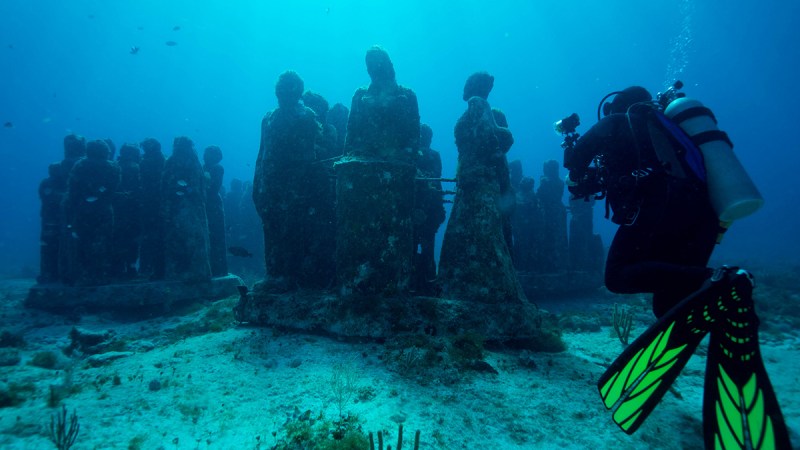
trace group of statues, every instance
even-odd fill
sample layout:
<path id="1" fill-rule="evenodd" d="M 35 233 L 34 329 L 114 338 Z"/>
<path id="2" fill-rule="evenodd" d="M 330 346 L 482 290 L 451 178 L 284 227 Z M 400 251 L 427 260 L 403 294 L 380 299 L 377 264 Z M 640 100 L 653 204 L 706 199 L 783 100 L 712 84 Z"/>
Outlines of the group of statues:
<path id="1" fill-rule="evenodd" d="M 516 193 L 515 209 L 512 216 L 513 243 L 512 256 L 516 271 L 546 274 L 581 271 L 597 274 L 602 273 L 604 261 L 604 250 L 602 241 L 599 235 L 593 232 L 593 207 L 596 201 L 592 198 L 578 198 L 570 200 L 568 208 L 562 201 L 565 187 L 564 182 L 558 175 L 559 163 L 553 159 L 544 162 L 543 171 L 538 190 L 535 190 L 535 179 L 523 175 L 522 163 L 518 160 L 509 162 L 511 184 Z"/>
<path id="2" fill-rule="evenodd" d="M 222 151 L 214 145 L 205 149 L 202 166 L 190 138 L 175 137 L 172 155 L 166 159 L 157 140 L 147 138 L 139 145 L 123 145 L 115 162 L 111 141 L 87 141 L 73 134 L 64 139 L 64 160 L 49 167 L 49 177 L 41 182 L 42 218 L 41 283 L 93 285 L 132 279 L 203 280 L 228 274 L 228 250 L 236 256 L 249 257 L 263 229 L 264 260 L 254 265 L 267 273 L 261 288 L 281 292 L 302 288 L 339 288 L 341 293 L 385 297 L 406 293 L 492 302 L 525 299 L 516 272 L 546 273 L 573 270 L 601 270 L 603 249 L 598 237 L 592 233 L 592 202 L 573 201 L 570 237 L 567 233 L 567 210 L 562 201 L 564 188 L 556 161 L 546 161 L 538 192 L 532 178 L 523 176 L 520 161 L 508 162 L 506 156 L 514 141 L 504 114 L 487 102 L 495 79 L 485 71 L 471 75 L 465 84 L 463 98 L 468 107 L 455 126 L 455 139 L 459 154 L 452 213 L 445 232 L 438 269 L 434 258 L 435 236 L 445 217 L 443 181 L 441 155 L 431 148 L 433 130 L 421 122 L 415 92 L 397 83 L 393 65 L 386 50 L 376 46 L 367 51 L 366 64 L 371 83 L 355 92 L 350 109 L 339 103 L 330 108 L 323 96 L 305 89 L 302 78 L 291 70 L 280 75 L 275 88 L 278 107 L 264 116 L 253 184 L 234 179 L 229 192 L 223 196 Z"/>
<path id="3" fill-rule="evenodd" d="M 596 261 L 602 261 L 602 244 L 592 232 L 591 201 L 573 205 L 572 240 L 567 237 L 567 210 L 562 201 L 564 185 L 558 176 L 558 162 L 547 161 L 539 192 L 534 192 L 533 179 L 513 176 L 506 155 L 514 141 L 504 114 L 487 103 L 495 79 L 485 71 L 468 78 L 463 96 L 468 108 L 456 125 L 455 134 L 459 155 L 454 204 L 444 237 L 438 271 L 433 257 L 436 231 L 444 221 L 441 157 L 431 148 L 432 130 L 421 122 L 415 92 L 397 83 L 394 68 L 387 51 L 375 46 L 366 53 L 366 67 L 372 83 L 355 91 L 345 129 L 331 124 L 326 102 L 317 94 L 303 94 L 305 84 L 297 73 L 290 71 L 281 74 L 276 84 L 277 108 L 264 116 L 254 182 L 254 201 L 264 224 L 266 278 L 261 287 L 271 291 L 338 286 L 340 293 L 387 297 L 408 292 L 490 302 L 524 298 L 516 271 L 560 272 L 568 270 L 597 270 Z"/>
<path id="4" fill-rule="evenodd" d="M 266 115 L 262 122 L 261 143 L 256 165 L 253 199 L 264 226 L 265 257 L 268 288 L 282 291 L 299 287 L 321 288 L 341 285 L 346 290 L 382 291 L 386 288 L 394 292 L 413 291 L 432 289 L 431 281 L 437 276 L 434 256 L 435 234 L 445 217 L 441 180 L 441 160 L 438 153 L 430 148 L 432 133 L 430 127 L 420 124 L 416 97 L 412 91 L 397 84 L 392 64 L 385 50 L 374 48 L 367 53 L 367 68 L 373 83 L 356 91 L 350 110 L 338 103 L 328 112 L 328 104 L 318 93 L 304 92 L 304 83 L 297 73 L 290 71 L 281 74 L 276 84 L 277 108 Z"/>
<path id="5" fill-rule="evenodd" d="M 191 138 L 175 137 L 171 156 L 166 159 L 157 140 L 148 137 L 138 145 L 126 144 L 120 148 L 118 159 L 114 160 L 114 144 L 109 140 L 87 140 L 71 133 L 64 140 L 64 160 L 50 165 L 48 177 L 41 182 L 38 192 L 42 201 L 41 268 L 39 280 L 40 284 L 61 283 L 66 285 L 89 286 L 138 280 L 204 280 L 228 274 L 225 238 L 226 231 L 221 192 L 224 170 L 221 165 L 222 153 L 219 147 L 211 146 L 205 149 L 202 166 Z"/>

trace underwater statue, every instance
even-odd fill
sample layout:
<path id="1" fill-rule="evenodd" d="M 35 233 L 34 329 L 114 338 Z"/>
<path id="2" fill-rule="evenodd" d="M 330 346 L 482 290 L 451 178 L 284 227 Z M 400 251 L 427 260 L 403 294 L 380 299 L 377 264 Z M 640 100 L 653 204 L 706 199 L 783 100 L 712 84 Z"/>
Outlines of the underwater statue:
<path id="1" fill-rule="evenodd" d="M 539 272 L 544 266 L 541 255 L 543 223 L 543 217 L 538 198 L 534 190 L 535 182 L 533 178 L 523 176 L 517 187 L 515 212 L 512 218 L 512 228 L 514 239 L 514 267 L 521 272 Z"/>
<path id="2" fill-rule="evenodd" d="M 504 215 L 501 194 L 509 185 L 506 153 L 514 142 L 511 132 L 497 123 L 491 107 L 486 99 L 491 88 L 490 75 L 482 73 L 479 80 L 469 79 L 465 88 L 465 99 L 469 94 L 467 110 L 458 121 L 455 128 L 455 138 L 458 149 L 457 189 L 450 218 L 447 225 L 440 257 L 439 276 L 443 297 L 469 301 L 492 303 L 511 303 L 525 301 L 525 296 L 516 276 L 504 231 Z"/>
<path id="3" fill-rule="evenodd" d="M 420 128 L 418 104 L 416 96 L 412 90 L 398 84 L 395 77 L 395 70 L 387 52 L 376 45 L 368 50 L 366 56 L 367 69 L 371 82 L 369 86 L 360 88 L 354 94 L 350 110 L 345 146 L 345 155 L 367 159 L 377 159 L 413 163 L 417 156 Z"/>
<path id="4" fill-rule="evenodd" d="M 577 198 L 569 200 L 569 211 L 570 215 L 569 224 L 568 254 L 569 258 L 569 269 L 575 271 L 590 271 L 601 273 L 604 259 L 602 246 L 598 249 L 596 245 L 596 237 L 600 237 L 593 233 L 593 209 L 595 202 L 595 198 Z"/>
<path id="5" fill-rule="evenodd" d="M 161 206 L 164 223 L 165 276 L 167 280 L 208 281 L 211 276 L 208 254 L 208 224 L 206 215 L 205 198 L 206 183 L 203 171 L 192 141 L 187 137 L 175 137 L 173 145 L 173 153 L 165 162 L 161 185 Z"/>
<path id="6" fill-rule="evenodd" d="M 332 258 L 333 236 L 328 230 L 332 229 L 334 217 L 329 177 L 325 167 L 316 161 L 316 144 L 321 135 L 321 127 L 313 110 L 300 103 L 304 87 L 303 81 L 297 73 L 288 70 L 279 76 L 275 90 L 279 107 L 264 116 L 261 128 L 261 141 L 253 184 L 253 199 L 263 224 L 267 285 L 276 290 L 283 291 L 304 287 L 323 287 L 332 283 L 334 271 Z"/>
<path id="7" fill-rule="evenodd" d="M 445 221 L 445 210 L 443 204 L 443 191 L 440 179 L 442 175 L 442 165 L 440 153 L 431 148 L 433 132 L 429 125 L 421 124 L 421 131 L 419 155 L 417 162 L 417 172 L 418 178 L 415 186 L 414 219 L 414 246 L 415 250 L 413 264 L 413 288 L 418 295 L 436 295 L 435 281 L 437 273 L 434 255 L 436 234 L 440 226 Z"/>
<path id="8" fill-rule="evenodd" d="M 108 160 L 110 152 L 107 144 L 99 139 L 86 143 L 86 157 L 79 160 L 70 171 L 67 193 L 64 202 L 65 221 L 70 232 L 69 239 L 73 242 L 69 247 L 74 250 L 69 254 L 71 275 L 67 281 L 71 284 L 90 286 L 108 283 L 112 267 L 112 248 L 114 215 L 112 199 L 120 180 L 120 171 L 117 165 Z"/>
<path id="9" fill-rule="evenodd" d="M 416 96 L 410 89 L 398 85 L 392 63 L 386 51 L 379 47 L 372 47 L 366 52 L 366 67 L 371 80 L 370 86 L 357 89 L 352 100 L 345 144 L 345 157 L 334 165 L 337 180 L 336 203 L 337 232 L 336 237 L 337 277 L 343 294 L 389 297 L 409 291 L 413 254 L 413 216 L 415 182 L 420 130 L 418 106 Z"/>
<path id="10" fill-rule="evenodd" d="M 347 130 L 347 125 L 349 118 L 349 109 L 344 105 L 340 103 L 337 103 L 331 107 L 327 115 L 327 122 L 335 128 L 337 133 L 336 138 L 336 156 L 339 156 L 343 154 L 346 134 Z"/>
<path id="11" fill-rule="evenodd" d="M 543 165 L 543 173 L 537 193 L 544 219 L 542 256 L 546 263 L 544 268 L 546 272 L 564 272 L 568 266 L 568 249 L 567 216 L 566 208 L 563 202 L 565 183 L 559 176 L 559 163 L 555 160 L 548 160 Z"/>
<path id="12" fill-rule="evenodd" d="M 74 134 L 68 134 L 63 141 L 63 160 L 53 164 L 52 181 L 52 186 L 56 193 L 62 197 L 62 203 L 67 191 L 70 172 L 76 162 L 86 155 L 86 141 L 84 137 Z M 59 212 L 60 229 L 58 243 L 58 277 L 60 281 L 70 284 L 74 282 L 76 276 L 74 267 L 75 241 L 72 237 L 72 232 L 64 216 L 63 205 Z"/>
<path id="13" fill-rule="evenodd" d="M 338 134 L 337 130 L 332 124 L 328 123 L 329 103 L 322 95 L 311 91 L 306 91 L 302 97 L 303 104 L 314 111 L 317 121 L 322 129 L 322 133 L 316 144 L 316 158 L 319 160 L 327 160 L 341 155 L 341 151 L 338 149 L 337 142 Z"/>
<path id="14" fill-rule="evenodd" d="M 61 205 L 64 193 L 59 191 L 56 185 L 56 178 L 59 174 L 57 164 L 50 164 L 48 168 L 48 177 L 40 182 L 38 192 L 41 203 L 40 215 L 41 219 L 40 248 L 40 273 L 36 281 L 41 284 L 53 283 L 59 280 L 58 268 L 59 240 L 61 229 Z"/>
<path id="15" fill-rule="evenodd" d="M 217 146 L 210 146 L 205 149 L 203 157 L 204 163 L 203 168 L 207 183 L 206 192 L 206 209 L 209 231 L 209 259 L 212 276 L 217 277 L 228 275 L 225 228 L 225 211 L 223 207 L 223 201 L 220 193 L 223 184 L 224 168 L 220 163 L 223 157 L 221 149 Z"/>
<path id="16" fill-rule="evenodd" d="M 162 279 L 164 275 L 164 247 L 163 242 L 164 220 L 161 205 L 161 180 L 165 163 L 165 158 L 161 149 L 161 145 L 156 139 L 148 138 L 139 144 L 144 154 L 139 164 L 140 172 L 141 196 L 140 222 L 141 226 L 141 236 L 139 268 L 139 274 L 155 279 Z"/>
<path id="17" fill-rule="evenodd" d="M 114 277 L 132 278 L 137 275 L 136 264 L 139 258 L 139 243 L 141 231 L 141 216 L 140 212 L 141 188 L 140 168 L 139 163 L 141 158 L 138 146 L 124 144 L 120 149 L 119 157 L 117 162 L 120 170 L 120 182 L 113 198 L 114 218 L 113 273 Z"/>

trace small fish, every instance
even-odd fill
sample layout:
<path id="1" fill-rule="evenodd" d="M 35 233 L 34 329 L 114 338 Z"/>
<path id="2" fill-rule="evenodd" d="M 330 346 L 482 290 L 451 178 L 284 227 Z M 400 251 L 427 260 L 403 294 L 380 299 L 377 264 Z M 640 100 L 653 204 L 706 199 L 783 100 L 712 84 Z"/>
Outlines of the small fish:
<path id="1" fill-rule="evenodd" d="M 246 249 L 240 246 L 230 246 L 232 247 L 228 247 L 228 251 L 234 256 L 241 257 L 251 257 L 254 255 L 251 253 Z"/>
<path id="2" fill-rule="evenodd" d="M 177 31 L 181 30 L 181 26 L 177 25 L 172 28 L 172 31 Z"/>
<path id="3" fill-rule="evenodd" d="M 176 195 L 179 196 L 184 196 L 185 194 L 185 192 L 183 191 L 176 191 Z"/>
<path id="4" fill-rule="evenodd" d="M 140 49 L 138 46 L 132 46 L 129 53 L 132 55 L 137 55 Z"/>
<path id="5" fill-rule="evenodd" d="M 184 187 L 188 186 L 188 183 L 184 180 L 178 180 L 177 183 L 178 186 Z"/>
<path id="6" fill-rule="evenodd" d="M 48 117 L 46 117 L 42 119 L 42 123 L 50 123 L 52 120 L 52 118 Z"/>
<path id="7" fill-rule="evenodd" d="M 177 46 L 178 44 L 177 42 L 170 40 L 165 43 L 165 45 L 172 47 Z"/>
<path id="8" fill-rule="evenodd" d="M 92 203 L 98 200 L 98 197 L 94 196 L 90 196 L 86 198 L 86 202 L 88 203 Z"/>
<path id="9" fill-rule="evenodd" d="M 102 193 L 106 192 L 107 189 L 103 186 L 100 186 L 98 190 L 101 194 Z"/>
<path id="10" fill-rule="evenodd" d="M 137 30 L 140 31 L 144 30 L 144 27 L 143 26 L 139 26 L 138 25 Z"/>
<path id="11" fill-rule="evenodd" d="M 13 123 L 9 121 L 6 121 L 3 126 L 6 128 L 13 128 Z"/>

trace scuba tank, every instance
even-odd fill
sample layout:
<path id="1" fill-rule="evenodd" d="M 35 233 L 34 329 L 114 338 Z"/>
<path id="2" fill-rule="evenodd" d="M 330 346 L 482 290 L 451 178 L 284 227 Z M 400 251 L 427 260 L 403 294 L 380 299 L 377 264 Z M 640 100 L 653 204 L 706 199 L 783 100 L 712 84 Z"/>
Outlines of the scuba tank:
<path id="1" fill-rule="evenodd" d="M 708 191 L 711 203 L 721 222 L 729 223 L 752 214 L 763 205 L 764 199 L 734 153 L 733 146 L 726 133 L 719 130 L 716 119 L 711 111 L 698 101 L 687 97 L 680 97 L 669 103 L 664 114 L 679 126 L 691 139 L 702 153 L 706 169 Z"/>

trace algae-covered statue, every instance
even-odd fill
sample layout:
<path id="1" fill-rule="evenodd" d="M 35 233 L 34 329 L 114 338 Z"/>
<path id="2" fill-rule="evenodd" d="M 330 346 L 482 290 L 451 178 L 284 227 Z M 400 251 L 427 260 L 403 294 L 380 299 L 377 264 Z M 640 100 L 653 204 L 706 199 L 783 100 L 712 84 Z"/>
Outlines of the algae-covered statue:
<path id="1" fill-rule="evenodd" d="M 172 155 L 166 160 L 161 185 L 162 214 L 164 218 L 165 278 L 192 281 L 208 281 L 211 276 L 208 254 L 208 227 L 205 204 L 205 192 L 206 186 L 204 174 L 192 140 L 187 137 L 178 137 L 174 139 Z"/>
<path id="2" fill-rule="evenodd" d="M 209 259 L 212 276 L 217 277 L 228 275 L 225 227 L 225 212 L 222 197 L 220 192 L 223 184 L 224 168 L 220 163 L 223 157 L 221 149 L 217 146 L 210 146 L 205 149 L 203 157 L 204 162 L 203 169 L 207 180 L 206 199 L 206 208 L 209 231 Z"/>
<path id="3" fill-rule="evenodd" d="M 161 212 L 161 179 L 166 159 L 162 151 L 160 142 L 153 138 L 148 138 L 139 143 L 143 153 L 139 166 L 140 170 L 141 194 L 141 237 L 139 267 L 139 274 L 155 280 L 164 278 L 164 249 L 163 240 L 164 222 Z"/>
<path id="4" fill-rule="evenodd" d="M 136 264 L 139 258 L 139 245 L 141 229 L 140 211 L 141 191 L 140 162 L 141 158 L 139 146 L 124 143 L 120 149 L 118 160 L 120 172 L 120 182 L 113 198 L 114 219 L 113 270 L 113 276 L 125 279 L 134 278 L 137 274 Z"/>
<path id="5" fill-rule="evenodd" d="M 420 128 L 419 110 L 416 95 L 411 89 L 399 85 L 396 80 L 394 67 L 388 53 L 382 48 L 375 46 L 368 50 L 366 56 L 366 65 L 371 82 L 369 86 L 360 88 L 354 94 L 350 110 L 345 146 L 345 154 L 365 158 L 372 158 L 413 163 L 417 156 Z"/>
<path id="6" fill-rule="evenodd" d="M 514 142 L 511 132 L 497 123 L 493 112 L 486 98 L 491 89 L 493 78 L 486 72 L 473 75 L 468 79 L 464 95 L 469 107 L 458 121 L 455 128 L 455 137 L 458 150 L 457 189 L 451 214 L 445 233 L 441 254 L 439 273 L 443 297 L 493 303 L 521 301 L 525 298 L 516 276 L 504 231 L 505 218 L 500 195 L 510 186 L 506 153 Z"/>
<path id="7" fill-rule="evenodd" d="M 290 290 L 299 287 L 324 287 L 332 282 L 334 269 L 327 241 L 333 237 L 323 231 L 330 228 L 333 217 L 333 204 L 329 199 L 329 178 L 324 166 L 316 161 L 315 146 L 321 136 L 321 127 L 313 110 L 304 106 L 300 101 L 305 86 L 298 73 L 287 71 L 280 75 L 275 90 L 279 106 L 264 117 L 261 129 L 261 141 L 253 185 L 253 199 L 263 223 L 267 284 L 275 290 Z"/>
<path id="8" fill-rule="evenodd" d="M 559 163 L 555 160 L 548 160 L 543 165 L 543 173 L 537 193 L 544 218 L 542 257 L 547 261 L 546 269 L 552 272 L 561 272 L 566 270 L 568 265 L 567 211 L 562 199 L 564 194 L 565 183 L 559 176 Z"/>
<path id="9" fill-rule="evenodd" d="M 112 264 L 112 247 L 114 214 L 112 204 L 112 198 L 120 180 L 120 171 L 117 165 L 108 160 L 110 152 L 107 144 L 100 140 L 93 140 L 86 145 L 86 157 L 81 159 L 74 165 L 69 173 L 67 193 L 64 202 L 65 220 L 70 231 L 69 238 L 74 244 L 69 246 L 75 250 L 68 256 L 71 261 L 69 266 L 74 269 L 66 281 L 81 285 L 95 285 L 108 283 Z"/>
<path id="10" fill-rule="evenodd" d="M 534 190 L 535 182 L 533 178 L 523 176 L 517 186 L 516 199 L 516 206 L 512 221 L 514 241 L 514 264 L 516 269 L 521 272 L 540 272 L 545 264 L 541 257 L 543 222 L 543 217 L 538 198 Z"/>
<path id="11" fill-rule="evenodd" d="M 352 100 L 345 144 L 345 156 L 335 166 L 337 181 L 337 225 L 336 246 L 337 276 L 342 292 L 384 297 L 406 293 L 409 288 L 413 253 L 413 205 L 420 130 L 418 106 L 416 96 L 411 90 L 396 83 L 394 67 L 387 52 L 379 47 L 372 47 L 366 53 L 366 67 L 371 80 L 370 86 L 357 89 Z"/>
<path id="12" fill-rule="evenodd" d="M 434 255 L 435 247 L 435 236 L 440 226 L 444 221 L 446 216 L 443 204 L 443 193 L 441 180 L 442 172 L 442 165 L 440 153 L 431 148 L 433 133 L 430 126 L 422 123 L 421 131 L 419 157 L 417 161 L 418 177 L 415 187 L 414 212 L 414 235 L 413 288 L 418 295 L 433 295 L 437 293 L 435 282 L 437 273 Z"/>

